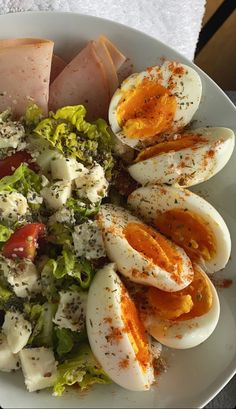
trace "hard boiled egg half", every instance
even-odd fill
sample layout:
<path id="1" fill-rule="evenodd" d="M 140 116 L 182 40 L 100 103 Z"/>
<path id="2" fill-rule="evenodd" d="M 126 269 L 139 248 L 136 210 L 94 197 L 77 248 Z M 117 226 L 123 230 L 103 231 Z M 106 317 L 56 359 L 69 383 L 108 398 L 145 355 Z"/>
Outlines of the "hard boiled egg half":
<path id="1" fill-rule="evenodd" d="M 146 225 L 126 210 L 117 206 L 107 204 L 101 206 L 98 216 L 98 220 L 102 229 L 104 243 L 107 255 L 111 261 L 115 262 L 119 272 L 127 277 L 132 281 L 141 284 L 154 286 L 165 291 L 178 291 L 190 284 L 193 278 L 193 270 L 191 261 L 182 248 L 168 240 L 161 234 L 152 228 Z"/>
<path id="2" fill-rule="evenodd" d="M 219 128 L 200 128 L 195 130 L 187 131 L 181 134 L 177 134 L 167 140 L 144 149 L 139 153 L 133 163 L 128 169 L 131 176 L 141 184 L 164 184 L 164 183 L 182 186 L 191 186 L 207 180 L 216 174 L 226 165 L 232 154 L 235 143 L 235 137 L 234 133 L 231 129 L 217 127 Z"/>
<path id="3" fill-rule="evenodd" d="M 176 62 L 166 61 L 161 65 L 148 68 L 142 72 L 133 74 L 124 81 L 114 94 L 111 100 L 109 108 L 109 122 L 113 131 L 122 142 L 134 148 L 150 145 L 157 140 L 161 134 L 170 134 L 175 132 L 187 125 L 191 120 L 199 105 L 202 92 L 202 86 L 200 77 L 195 70 L 188 66 Z"/>
<path id="4" fill-rule="evenodd" d="M 137 310 L 127 291 L 115 271 L 115 265 L 111 263 L 96 273 L 89 290 L 87 303 L 86 324 L 88 336 L 91 348 L 95 356 L 105 371 L 112 380 L 119 385 L 127 389 L 135 391 L 144 391 L 149 389 L 154 380 L 154 376 L 152 362 L 152 356 L 150 350 L 150 344 Z"/>
<path id="5" fill-rule="evenodd" d="M 218 295 L 212 283 L 202 269 L 194 263 L 194 278 L 191 284 L 183 290 L 173 293 L 167 293 L 150 286 L 142 297 L 140 305 L 141 311 L 141 317 L 147 330 L 153 337 L 164 345 L 172 348 L 185 349 L 197 346 L 208 338 L 214 330 L 218 322 L 220 310 Z"/>
<path id="6" fill-rule="evenodd" d="M 226 224 L 222 217 L 212 205 L 202 198 L 188 190 L 171 186 L 147 186 L 136 189 L 129 197 L 128 200 L 129 205 L 148 223 L 150 223 L 154 226 L 163 234 L 178 245 L 182 247 L 191 259 L 199 264 L 209 273 L 215 272 L 225 267 L 229 259 L 231 250 L 231 243 L 230 234 Z"/>

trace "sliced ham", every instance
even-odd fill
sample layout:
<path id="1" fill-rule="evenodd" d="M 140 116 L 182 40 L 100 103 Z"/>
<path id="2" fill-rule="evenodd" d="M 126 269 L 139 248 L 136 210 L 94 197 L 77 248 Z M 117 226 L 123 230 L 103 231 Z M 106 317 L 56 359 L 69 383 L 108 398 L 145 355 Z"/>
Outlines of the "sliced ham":
<path id="1" fill-rule="evenodd" d="M 35 38 L 23 38 L 19 39 L 0 40 L 0 111 L 11 108 L 15 117 L 19 117 L 24 114 L 28 105 L 33 102 L 40 106 L 46 115 L 48 111 L 49 84 L 50 76 L 52 55 L 54 43 L 50 40 Z"/>
<path id="2" fill-rule="evenodd" d="M 112 96 L 119 85 L 117 73 L 115 66 L 106 46 L 104 42 L 99 39 L 94 43 L 94 44 L 96 52 L 103 64 L 107 79 L 108 83 L 109 91 L 109 98 L 110 100 Z"/>
<path id="3" fill-rule="evenodd" d="M 114 91 L 119 87 L 119 80 L 117 72 L 121 67 L 126 59 L 125 57 L 105 36 L 101 35 L 96 41 L 91 41 L 61 72 L 52 83 L 50 87 L 50 92 L 49 105 L 50 109 L 54 111 L 63 106 L 68 105 L 83 104 L 87 109 L 87 116 L 88 120 L 93 120 L 99 117 L 107 119 L 109 103 Z"/>
<path id="4" fill-rule="evenodd" d="M 109 88 L 108 81 L 103 62 L 99 57 L 96 51 L 96 45 L 93 40 L 87 44 L 87 45 L 64 69 L 53 82 L 50 87 L 49 108 L 54 111 L 63 106 L 70 105 L 83 104 L 87 109 L 87 120 L 93 120 L 99 117 L 107 118 L 107 114 L 109 101 Z"/>
<path id="5" fill-rule="evenodd" d="M 55 79 L 61 72 L 65 67 L 67 64 L 61 57 L 55 54 L 53 54 L 52 59 L 51 71 L 50 78 L 50 83 L 52 83 Z"/>
<path id="6" fill-rule="evenodd" d="M 102 43 L 103 43 L 109 53 L 115 67 L 116 71 L 118 71 L 126 60 L 126 58 L 114 44 L 104 35 L 99 35 L 101 36 L 97 39 Z"/>

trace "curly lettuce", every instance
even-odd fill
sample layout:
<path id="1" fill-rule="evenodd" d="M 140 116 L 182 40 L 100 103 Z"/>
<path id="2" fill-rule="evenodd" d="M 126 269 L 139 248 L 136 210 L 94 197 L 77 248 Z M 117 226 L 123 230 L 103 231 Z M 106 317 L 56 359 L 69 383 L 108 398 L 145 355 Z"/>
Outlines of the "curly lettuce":
<path id="1" fill-rule="evenodd" d="M 98 383 L 103 384 L 107 384 L 111 383 L 111 381 L 93 355 L 90 348 L 88 344 L 85 343 L 79 347 L 78 352 L 73 356 L 62 364 L 58 366 L 58 376 L 56 382 L 54 386 L 54 396 L 60 396 L 64 393 L 66 386 L 71 386 L 77 384 L 82 390 L 86 389 L 93 384 Z"/>
<path id="2" fill-rule="evenodd" d="M 55 113 L 51 112 L 49 117 L 44 119 L 38 123 L 34 130 L 34 134 L 49 142 L 51 146 L 66 156 L 73 157 L 80 161 L 86 166 L 91 166 L 95 161 L 103 166 L 106 172 L 106 176 L 109 177 L 113 166 L 112 147 L 112 139 L 108 129 L 108 125 L 103 119 L 99 119 L 91 124 L 85 120 L 86 110 L 83 105 L 76 105 L 74 106 L 68 106 L 58 109 Z"/>
<path id="3" fill-rule="evenodd" d="M 53 345 L 53 318 L 55 314 L 56 306 L 47 302 L 43 304 L 39 304 L 25 303 L 24 307 L 24 311 L 28 319 L 33 325 L 33 330 L 28 342 L 31 346 L 42 346 L 49 347 Z"/>
<path id="4" fill-rule="evenodd" d="M 78 348 L 80 343 L 85 341 L 87 340 L 87 336 L 86 331 L 76 332 L 66 328 L 63 328 L 57 327 L 55 325 L 54 332 L 56 336 L 56 341 L 54 342 L 54 346 L 56 350 L 56 352 L 59 358 L 63 357 L 72 351 Z"/>
<path id="5" fill-rule="evenodd" d="M 78 259 L 72 250 L 68 248 L 63 248 L 62 255 L 58 257 L 56 261 L 54 259 L 54 267 L 52 271 L 53 274 L 56 279 L 60 279 L 66 276 L 73 277 L 82 289 L 88 289 L 91 283 L 92 279 L 94 275 L 94 270 L 92 264 L 88 260 L 84 259 Z"/>
<path id="6" fill-rule="evenodd" d="M 94 204 L 92 203 L 87 203 L 83 200 L 72 197 L 67 200 L 66 204 L 66 208 L 67 208 L 74 211 L 73 212 L 76 222 L 76 224 L 80 224 L 86 221 L 94 216 L 99 212 L 100 202 Z"/>
<path id="7" fill-rule="evenodd" d="M 27 196 L 28 193 L 34 191 L 39 193 L 42 188 L 42 180 L 41 176 L 37 174 L 32 170 L 24 163 L 18 167 L 12 175 L 3 177 L 0 181 L 0 191 L 7 190 L 14 190 L 18 191 L 24 195 Z"/>
<path id="8" fill-rule="evenodd" d="M 13 232 L 13 230 L 6 226 L 0 224 L 0 245 L 5 242 L 9 239 Z"/>

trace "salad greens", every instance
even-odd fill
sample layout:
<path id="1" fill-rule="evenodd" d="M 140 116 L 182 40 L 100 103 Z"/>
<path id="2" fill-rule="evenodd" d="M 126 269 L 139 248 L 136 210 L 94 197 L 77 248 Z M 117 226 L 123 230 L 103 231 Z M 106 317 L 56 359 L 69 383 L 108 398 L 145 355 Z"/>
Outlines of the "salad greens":
<path id="1" fill-rule="evenodd" d="M 88 344 L 82 344 L 79 348 L 77 353 L 69 359 L 62 364 L 58 366 L 58 377 L 56 382 L 54 386 L 54 395 L 61 396 L 65 390 L 65 386 L 70 386 L 76 384 L 80 386 L 81 390 L 85 389 L 91 385 L 95 383 L 107 384 L 111 382 L 109 378 L 94 358 L 94 357 Z"/>
<path id="2" fill-rule="evenodd" d="M 92 124 L 88 123 L 85 119 L 86 111 L 85 107 L 81 105 L 77 105 L 75 106 L 68 106 L 57 110 L 55 114 L 51 112 L 49 117 L 40 121 L 34 129 L 34 133 L 38 136 L 47 140 L 53 148 L 55 148 L 60 152 L 68 157 L 73 157 L 77 159 L 86 166 L 91 166 L 95 161 L 103 166 L 107 176 L 111 177 L 111 170 L 113 166 L 112 147 L 112 139 L 108 129 L 108 125 L 103 119 L 99 119 Z"/>
<path id="3" fill-rule="evenodd" d="M 7 190 L 15 190 L 21 193 L 26 196 L 30 192 L 34 191 L 39 193 L 42 187 L 42 180 L 41 176 L 37 174 L 32 170 L 24 163 L 18 167 L 12 175 L 3 177 L 0 181 L 0 191 Z"/>
<path id="4" fill-rule="evenodd" d="M 30 169 L 26 163 L 22 163 L 10 174 L 0 179 L 0 192 L 6 193 L 15 191 L 24 195 L 28 204 L 27 213 L 12 224 L 10 220 L 1 221 L 1 203 L 0 199 L 0 248 L 14 239 L 15 230 L 22 225 L 42 223 L 46 224 L 46 237 L 30 236 L 19 240 L 11 247 L 30 251 L 29 242 L 36 246 L 36 251 L 31 253 L 31 259 L 24 264 L 26 255 L 22 258 L 13 258 L 9 260 L 2 249 L 2 260 L 8 264 L 7 272 L 1 270 L 0 281 L 0 312 L 3 317 L 6 312 L 19 312 L 30 325 L 30 333 L 25 348 L 52 348 L 55 359 L 58 363 L 56 383 L 54 385 L 54 395 L 61 396 L 67 386 L 78 385 L 82 390 L 95 383 L 110 383 L 110 380 L 94 357 L 88 343 L 85 321 L 83 321 L 80 330 L 75 330 L 70 321 L 71 317 L 66 315 L 66 309 L 69 306 L 73 316 L 73 299 L 79 299 L 86 304 L 88 290 L 96 272 L 96 260 L 89 260 L 84 257 L 77 257 L 74 250 L 73 235 L 76 226 L 96 217 L 103 197 L 99 197 L 92 202 L 86 195 L 81 198 L 73 180 L 69 181 L 71 188 L 67 200 L 62 199 L 61 207 L 56 209 L 48 203 L 42 193 L 44 186 L 52 186 L 55 181 L 50 173 L 50 163 L 42 167 L 49 159 L 37 163 L 37 157 L 51 150 L 66 158 L 65 165 L 72 158 L 83 165 L 88 173 L 94 165 L 102 167 L 105 182 L 110 179 L 114 161 L 112 154 L 112 138 L 106 122 L 100 118 L 93 123 L 86 122 L 86 109 L 81 105 L 64 107 L 44 118 L 41 109 L 33 103 L 27 110 L 21 124 L 25 129 L 25 148 L 34 157 L 39 170 L 37 172 Z M 39 285 L 39 291 L 22 291 L 23 296 L 17 295 L 15 289 L 26 284 Z M 5 121 L 10 117 L 10 112 L 0 115 L 0 121 Z M 68 300 L 68 305 L 61 305 L 61 294 L 65 295 L 63 300 Z M 61 318 L 58 311 L 62 311 L 65 315 Z M 82 309 L 81 318 L 85 319 Z M 13 274 L 8 278 L 9 271 Z"/>

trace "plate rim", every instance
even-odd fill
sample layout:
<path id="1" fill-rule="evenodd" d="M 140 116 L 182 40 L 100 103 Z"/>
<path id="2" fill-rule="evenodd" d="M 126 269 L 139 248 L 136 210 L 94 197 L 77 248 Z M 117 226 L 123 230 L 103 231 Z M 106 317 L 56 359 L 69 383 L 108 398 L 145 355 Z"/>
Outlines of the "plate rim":
<path id="1" fill-rule="evenodd" d="M 84 13 L 70 11 L 50 10 L 29 10 L 27 11 L 10 12 L 8 13 L 0 14 L 0 21 L 7 18 L 13 19 L 24 16 L 39 15 L 68 15 L 95 21 L 117 26 L 118 27 L 123 28 L 143 36 L 148 40 L 153 40 L 168 50 L 168 52 L 177 54 L 179 58 L 194 68 L 203 76 L 206 81 L 211 83 L 219 91 L 223 98 L 227 100 L 227 102 L 236 114 L 236 106 L 229 97 L 223 90 L 210 76 L 191 60 L 186 57 L 181 53 L 157 38 L 141 30 L 113 20 L 106 18 Z M 209 402 L 217 396 L 236 374 L 236 355 L 223 373 L 218 376 L 208 389 L 212 391 L 209 396 L 198 400 L 198 407 L 201 408 L 205 407 Z M 227 374 L 226 378 L 224 375 L 225 371 Z M 224 379 L 222 383 L 221 377 Z M 0 32 L 1 34 L 1 27 Z"/>

